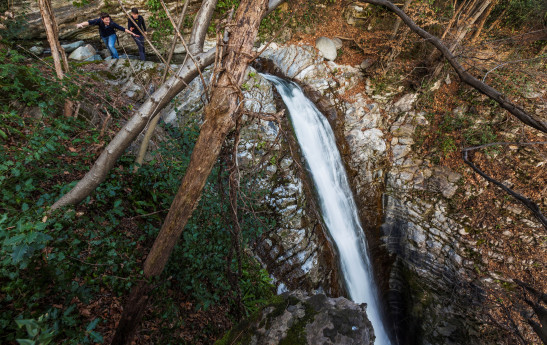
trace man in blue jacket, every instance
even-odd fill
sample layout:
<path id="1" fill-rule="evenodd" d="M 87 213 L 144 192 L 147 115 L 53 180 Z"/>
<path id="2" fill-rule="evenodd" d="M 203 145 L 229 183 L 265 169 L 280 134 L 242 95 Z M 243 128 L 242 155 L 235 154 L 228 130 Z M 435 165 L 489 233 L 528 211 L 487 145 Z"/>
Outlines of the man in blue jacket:
<path id="1" fill-rule="evenodd" d="M 128 29 L 132 32 L 139 34 L 139 36 L 133 38 L 138 47 L 139 51 L 139 56 L 140 60 L 145 60 L 145 49 L 144 44 L 146 32 L 146 27 L 144 19 L 139 13 L 137 8 L 131 8 L 131 14 L 132 20 L 130 17 L 128 20 Z"/>
<path id="2" fill-rule="evenodd" d="M 111 53 L 113 59 L 118 59 L 119 57 L 118 53 L 115 47 L 117 37 L 115 31 L 116 30 L 124 31 L 136 37 L 140 36 L 131 31 L 124 28 L 112 21 L 109 15 L 105 13 L 101 13 L 100 18 L 87 21 L 77 24 L 77 28 L 82 28 L 89 25 L 97 25 L 99 28 L 99 33 L 101 38 Z"/>

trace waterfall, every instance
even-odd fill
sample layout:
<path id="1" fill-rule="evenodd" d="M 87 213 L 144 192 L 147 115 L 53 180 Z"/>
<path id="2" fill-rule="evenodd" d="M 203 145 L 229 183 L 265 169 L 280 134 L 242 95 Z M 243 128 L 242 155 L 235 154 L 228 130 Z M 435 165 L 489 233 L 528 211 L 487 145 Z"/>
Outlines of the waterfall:
<path id="1" fill-rule="evenodd" d="M 341 157 L 336 145 L 334 134 L 327 120 L 296 84 L 271 75 L 262 75 L 268 80 L 272 82 L 276 87 L 288 109 L 295 133 L 316 189 L 323 218 L 330 234 L 338 250 L 341 263 L 341 268 L 350 298 L 356 303 L 367 303 L 367 315 L 372 324 L 376 336 L 375 345 L 391 344 L 386 328 L 382 321 L 382 314 L 378 291 L 374 280 L 371 263 L 356 206 Z"/>

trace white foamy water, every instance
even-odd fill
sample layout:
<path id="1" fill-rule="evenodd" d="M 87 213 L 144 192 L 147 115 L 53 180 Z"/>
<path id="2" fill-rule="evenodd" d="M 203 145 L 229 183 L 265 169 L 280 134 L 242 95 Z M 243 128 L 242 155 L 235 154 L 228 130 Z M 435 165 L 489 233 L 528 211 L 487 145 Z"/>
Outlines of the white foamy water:
<path id="1" fill-rule="evenodd" d="M 327 120 L 296 84 L 271 75 L 262 75 L 275 85 L 289 111 L 291 120 L 299 143 L 317 191 L 322 215 L 329 232 L 338 249 L 342 272 L 350 297 L 354 302 L 367 304 L 367 315 L 373 326 L 376 337 L 375 344 L 382 345 L 391 343 L 389 336 L 383 323 L 380 303 L 365 240 L 354 200 L 340 155 L 336 145 L 334 134 Z"/>

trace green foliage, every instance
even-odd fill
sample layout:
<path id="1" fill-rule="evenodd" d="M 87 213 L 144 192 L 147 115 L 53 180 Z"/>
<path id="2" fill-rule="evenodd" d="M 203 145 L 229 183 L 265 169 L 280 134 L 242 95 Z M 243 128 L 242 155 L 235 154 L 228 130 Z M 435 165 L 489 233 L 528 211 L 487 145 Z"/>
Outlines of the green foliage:
<path id="1" fill-rule="evenodd" d="M 107 180 L 101 184 L 94 194 L 74 209 L 67 209 L 43 218 L 46 208 L 74 185 L 66 183 L 84 174 L 95 155 L 87 149 L 99 144 L 99 133 L 83 120 L 52 116 L 59 103 L 45 104 L 41 118 L 20 115 L 17 109 L 7 104 L 0 113 L 4 144 L 0 148 L 0 266 L 0 343 L 12 343 L 19 339 L 25 344 L 46 344 L 48 339 L 57 344 L 89 344 L 102 342 L 100 318 L 91 319 L 80 311 L 81 307 L 99 299 L 105 292 L 120 297 L 128 294 L 132 285 L 140 278 L 141 258 L 157 234 L 189 161 L 198 130 L 196 125 L 181 129 L 168 128 L 171 139 L 159 148 L 157 159 L 140 168 L 137 174 L 132 173 L 132 158 L 122 158 Z M 233 226 L 227 212 L 227 198 L 218 184 L 218 175 L 225 182 L 226 177 L 218 165 L 205 187 L 199 206 L 188 224 L 163 276 L 159 280 L 158 299 L 161 306 L 170 290 L 175 289 L 190 297 L 196 307 L 205 308 L 221 303 L 233 304 L 234 292 L 227 282 L 226 265 L 236 272 L 237 262 L 225 262 L 231 243 L 230 232 Z M 244 256 L 242 277 L 240 283 L 244 304 L 248 312 L 256 309 L 271 293 L 271 284 L 268 276 L 255 261 Z M 270 225 L 267 220 L 246 215 L 240 219 L 243 246 L 264 231 Z M 28 104 L 39 105 L 49 85 L 47 80 L 35 77 L 36 97 L 29 97 Z M 162 309 L 162 318 L 171 319 L 180 313 L 175 302 Z M 11 89 L 13 93 L 26 94 L 25 83 Z M 206 331 L 214 335 L 218 330 L 213 327 Z M 251 197 L 256 192 L 246 191 Z M 27 73 L 21 65 L 16 67 Z M 13 78 L 27 78 L 23 75 Z"/>
<path id="2" fill-rule="evenodd" d="M 505 15 L 502 26 L 514 29 L 518 29 L 532 25 L 541 25 L 541 23 L 547 21 L 545 16 L 547 15 L 547 3 L 543 0 L 502 0 L 495 8 L 490 17 L 493 20 L 499 16 L 505 10 Z"/>
<path id="3" fill-rule="evenodd" d="M 234 8 L 235 11 L 238 7 L 240 2 L 239 0 L 219 0 L 217 3 L 216 11 L 217 11 L 221 14 L 225 13 L 233 8 Z"/>
<path id="4" fill-rule="evenodd" d="M 165 11 L 164 10 L 160 0 L 147 0 L 146 4 L 151 15 L 147 19 L 147 24 L 149 28 L 154 29 L 152 35 L 152 39 L 155 43 L 162 44 L 164 41 L 166 36 L 174 33 L 174 29 Z"/>
<path id="5" fill-rule="evenodd" d="M 476 129 L 475 127 L 466 129 L 463 134 L 465 139 L 468 144 L 473 146 L 482 145 L 493 142 L 497 141 L 497 136 L 492 126 L 488 125 L 484 125 Z"/>
<path id="6" fill-rule="evenodd" d="M 28 337 L 27 339 L 16 339 L 17 342 L 22 345 L 47 345 L 51 342 L 54 335 L 54 331 L 48 328 L 44 328 L 43 322 L 44 316 L 40 316 L 38 320 L 31 319 L 15 320 L 16 323 L 19 328 L 25 327 Z"/>
<path id="7" fill-rule="evenodd" d="M 62 83 L 52 76 L 48 76 L 41 70 L 33 65 L 28 65 L 25 57 L 14 50 L 8 49 L 4 50 L 0 50 L 0 84 L 0 104 L 4 105 L 0 110 L 3 112 L 2 117 L 2 123 L 13 120 L 13 116 L 7 109 L 8 102 L 17 102 L 27 106 L 38 106 L 42 113 L 54 113 L 59 107 L 64 99 L 68 98 L 75 93 L 75 89 L 71 85 L 70 79 L 66 78 Z M 2 131 L 6 134 L 5 130 Z"/>

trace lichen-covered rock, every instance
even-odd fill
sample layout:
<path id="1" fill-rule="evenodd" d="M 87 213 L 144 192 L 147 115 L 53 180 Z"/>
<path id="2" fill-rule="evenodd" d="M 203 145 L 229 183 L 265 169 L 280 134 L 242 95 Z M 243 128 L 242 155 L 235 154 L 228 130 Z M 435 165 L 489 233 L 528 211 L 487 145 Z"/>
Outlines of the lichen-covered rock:
<path id="1" fill-rule="evenodd" d="M 30 52 L 36 55 L 40 55 L 44 53 L 44 48 L 39 46 L 34 46 L 29 49 Z"/>
<path id="2" fill-rule="evenodd" d="M 259 345 L 266 344 L 271 345 L 286 344 L 297 345 L 301 344 L 316 345 L 363 345 L 374 344 L 374 335 L 372 326 L 366 315 L 366 308 L 364 304 L 358 305 L 342 297 L 336 298 L 329 298 L 322 294 L 309 296 L 300 292 L 293 292 L 274 297 L 274 301 L 259 312 L 252 316 L 250 320 L 246 320 L 236 326 L 220 340 L 214 344 L 219 345 L 231 344 L 252 345 Z"/>

